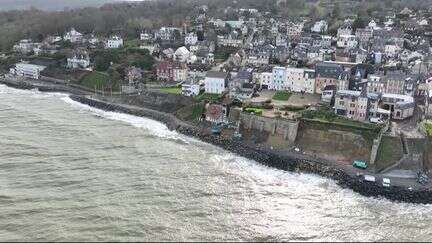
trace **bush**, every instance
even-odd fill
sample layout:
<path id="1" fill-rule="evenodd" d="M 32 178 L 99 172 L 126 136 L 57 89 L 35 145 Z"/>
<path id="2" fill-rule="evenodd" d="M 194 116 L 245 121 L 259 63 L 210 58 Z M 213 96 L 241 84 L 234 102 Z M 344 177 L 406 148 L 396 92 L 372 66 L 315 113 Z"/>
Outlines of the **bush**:
<path id="1" fill-rule="evenodd" d="M 250 113 L 261 116 L 263 111 L 263 110 L 259 108 L 247 107 L 249 108 L 244 108 L 244 111 L 248 113 Z"/>
<path id="2" fill-rule="evenodd" d="M 305 109 L 305 107 L 301 106 L 296 106 L 286 105 L 288 106 L 284 106 L 283 109 L 283 110 L 288 111 L 297 112 L 301 111 Z"/>

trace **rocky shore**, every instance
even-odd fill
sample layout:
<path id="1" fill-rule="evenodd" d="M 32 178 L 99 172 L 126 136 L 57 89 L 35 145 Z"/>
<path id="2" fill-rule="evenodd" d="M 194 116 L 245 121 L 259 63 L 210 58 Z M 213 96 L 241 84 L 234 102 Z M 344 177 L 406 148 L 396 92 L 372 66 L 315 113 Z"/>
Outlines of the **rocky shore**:
<path id="1" fill-rule="evenodd" d="M 14 88 L 25 89 L 32 89 L 36 88 L 41 91 L 58 92 L 64 92 L 69 93 L 72 100 L 103 110 L 108 111 L 119 112 L 153 119 L 166 124 L 169 129 L 177 131 L 182 134 L 200 139 L 202 141 L 215 145 L 249 159 L 254 160 L 264 165 L 275 168 L 288 171 L 310 173 L 316 174 L 333 179 L 342 187 L 349 188 L 358 193 L 365 196 L 378 197 L 386 198 L 390 200 L 404 202 L 428 204 L 432 203 L 432 191 L 428 190 L 410 190 L 406 188 L 396 186 L 384 187 L 379 183 L 365 181 L 362 177 L 355 176 L 342 169 L 337 168 L 317 159 L 294 153 L 282 153 L 270 150 L 246 143 L 239 140 L 231 139 L 213 135 L 207 131 L 180 120 L 172 114 L 145 108 L 112 103 L 105 101 L 90 98 L 77 91 L 66 86 L 60 87 L 59 85 L 47 87 L 38 87 L 25 82 L 19 83 L 1 80 L 0 82 Z"/>

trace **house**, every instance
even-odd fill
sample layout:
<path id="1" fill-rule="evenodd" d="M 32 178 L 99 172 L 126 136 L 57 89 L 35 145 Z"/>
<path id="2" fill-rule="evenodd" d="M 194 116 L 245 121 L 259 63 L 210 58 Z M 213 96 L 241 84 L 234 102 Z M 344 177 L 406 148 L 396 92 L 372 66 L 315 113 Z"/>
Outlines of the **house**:
<path id="1" fill-rule="evenodd" d="M 311 32 L 320 33 L 325 33 L 327 31 L 328 27 L 328 25 L 326 21 L 325 20 L 321 20 L 321 21 L 314 22 L 316 23 L 312 26 L 311 31 Z"/>
<path id="2" fill-rule="evenodd" d="M 39 79 L 40 75 L 40 72 L 44 70 L 46 67 L 47 66 L 36 65 L 23 62 L 15 64 L 15 68 L 10 69 L 10 73 L 15 75 L 18 76 L 35 79 Z"/>
<path id="3" fill-rule="evenodd" d="M 179 36 L 180 36 L 182 30 L 180 28 L 168 27 L 161 27 L 155 34 L 155 38 L 164 41 L 170 41 L 174 40 Z"/>
<path id="4" fill-rule="evenodd" d="M 358 43 L 356 36 L 352 35 L 338 35 L 337 42 L 337 47 L 342 48 L 348 48 L 348 49 L 357 47 Z"/>
<path id="5" fill-rule="evenodd" d="M 207 103 L 205 107 L 206 113 L 205 111 L 206 120 L 213 123 L 222 123 L 227 121 L 227 109 L 224 105 L 213 103 Z"/>
<path id="6" fill-rule="evenodd" d="M 35 43 L 31 41 L 33 40 L 28 39 L 24 39 L 17 42 L 19 43 L 13 46 L 13 50 L 22 54 L 28 54 L 34 50 L 34 48 L 39 48 L 41 45 L 41 43 Z"/>
<path id="7" fill-rule="evenodd" d="M 181 62 L 185 62 L 190 58 L 191 54 L 189 50 L 184 46 L 182 46 L 177 49 L 174 54 L 174 60 Z"/>
<path id="8" fill-rule="evenodd" d="M 188 34 L 185 37 L 185 45 L 187 46 L 192 45 L 196 45 L 198 41 L 198 37 L 196 33 L 192 32 Z"/>
<path id="9" fill-rule="evenodd" d="M 189 76 L 186 81 L 182 84 L 182 95 L 191 97 L 199 95 L 201 91 L 203 85 L 201 84 L 204 84 L 200 82 L 200 77 L 196 76 Z"/>
<path id="10" fill-rule="evenodd" d="M 299 68 L 287 67 L 285 70 L 286 76 L 286 80 L 285 87 L 289 90 L 296 92 L 304 92 L 305 90 L 304 70 L 305 69 Z"/>
<path id="11" fill-rule="evenodd" d="M 335 85 L 338 90 L 347 90 L 349 85 L 350 71 L 346 70 L 343 66 L 337 63 L 327 62 L 321 62 L 316 64 L 315 69 L 316 76 L 315 77 L 315 93 L 321 94 L 325 87 L 331 85 Z"/>
<path id="12" fill-rule="evenodd" d="M 286 84 L 286 68 L 284 67 L 273 67 L 272 72 L 272 77 L 271 81 L 272 81 L 269 87 L 269 89 L 274 90 L 285 90 L 287 89 Z"/>
<path id="13" fill-rule="evenodd" d="M 66 41 L 70 41 L 71 43 L 75 43 L 82 42 L 83 38 L 83 34 L 82 34 L 74 29 L 76 28 L 71 28 L 71 30 L 64 35 L 63 39 Z"/>
<path id="14" fill-rule="evenodd" d="M 234 31 L 230 34 L 225 36 L 220 36 L 222 35 L 217 36 L 217 42 L 219 46 L 236 47 L 241 47 L 243 44 L 243 40 L 238 34 L 236 31 Z"/>
<path id="15" fill-rule="evenodd" d="M 144 49 L 148 50 L 150 55 L 152 55 L 157 52 L 159 52 L 160 48 L 159 44 L 155 43 L 144 43 L 140 45 L 140 49 Z"/>
<path id="16" fill-rule="evenodd" d="M 302 92 L 309 93 L 313 94 L 315 91 L 315 70 L 301 68 L 297 68 L 290 67 L 286 68 L 286 83 L 285 87 L 288 87 L 288 89 L 294 92 Z"/>
<path id="17" fill-rule="evenodd" d="M 373 34 L 373 29 L 365 28 L 358 28 L 356 31 L 355 35 L 356 37 L 359 41 L 360 45 L 365 46 L 367 46 L 370 39 L 372 38 Z"/>
<path id="18" fill-rule="evenodd" d="M 341 36 L 342 35 L 352 35 L 352 27 L 351 22 L 347 21 L 345 21 L 343 25 L 338 28 L 337 33 L 337 37 Z"/>
<path id="19" fill-rule="evenodd" d="M 261 88 L 264 89 L 269 89 L 272 83 L 273 73 L 271 72 L 261 72 L 259 75 L 259 83 Z"/>
<path id="20" fill-rule="evenodd" d="M 273 60 L 277 60 L 279 63 L 283 63 L 286 62 L 289 57 L 290 52 L 288 47 L 278 46 L 273 51 Z"/>
<path id="21" fill-rule="evenodd" d="M 251 98 L 255 91 L 255 83 L 252 82 L 252 72 L 244 70 L 240 70 L 236 75 L 229 83 L 229 93 L 232 98 L 236 98 L 240 100 L 249 99 Z"/>
<path id="22" fill-rule="evenodd" d="M 186 80 L 188 76 L 188 68 L 186 64 L 184 63 L 178 63 L 178 62 L 174 64 L 173 71 L 174 76 L 173 77 L 173 81 L 177 82 L 186 81 Z"/>
<path id="23" fill-rule="evenodd" d="M 366 90 L 360 91 L 344 90 L 340 90 L 336 92 L 334 106 L 334 110 L 337 115 L 341 115 L 354 120 L 361 121 L 366 121 L 368 116 L 368 99 Z"/>
<path id="24" fill-rule="evenodd" d="M 287 38 L 283 35 L 279 33 L 276 35 L 275 42 L 275 46 L 278 47 L 286 47 L 288 46 L 288 42 Z"/>
<path id="25" fill-rule="evenodd" d="M 152 35 L 148 33 L 144 32 L 141 32 L 140 36 L 140 40 L 143 41 L 148 41 L 152 40 Z"/>
<path id="26" fill-rule="evenodd" d="M 402 120 L 410 117 L 413 116 L 414 112 L 415 105 L 414 98 L 410 96 L 395 94 L 383 93 L 382 96 L 381 104 L 384 109 L 390 111 L 391 113 L 391 118 L 398 120 Z"/>
<path id="27" fill-rule="evenodd" d="M 109 49 L 115 49 L 119 48 L 123 46 L 123 39 L 120 37 L 115 35 L 111 37 L 107 40 L 106 44 L 106 48 Z"/>
<path id="28" fill-rule="evenodd" d="M 253 66 L 264 66 L 269 64 L 271 55 L 271 52 L 265 49 L 261 48 L 256 48 L 250 52 L 248 56 L 247 63 Z"/>
<path id="29" fill-rule="evenodd" d="M 89 67 L 90 65 L 90 58 L 87 52 L 87 51 L 79 49 L 74 51 L 73 51 L 72 55 L 70 55 L 67 59 L 67 68 L 74 69 L 85 69 Z"/>
<path id="30" fill-rule="evenodd" d="M 315 70 L 311 69 L 305 69 L 303 75 L 304 83 L 304 91 L 307 93 L 314 94 L 315 92 Z"/>
<path id="31" fill-rule="evenodd" d="M 291 40 L 297 41 L 300 37 L 303 31 L 304 23 L 305 22 L 290 22 L 288 23 L 287 24 L 287 35 L 290 41 Z"/>
<path id="32" fill-rule="evenodd" d="M 206 75 L 204 82 L 205 86 L 205 91 L 206 93 L 215 94 L 221 94 L 226 90 L 228 83 L 228 74 L 224 72 L 209 71 Z"/>
<path id="33" fill-rule="evenodd" d="M 158 80 L 173 81 L 174 79 L 174 64 L 173 62 L 169 60 L 165 60 L 165 61 L 160 62 L 155 65 L 156 75 Z"/>
<path id="34" fill-rule="evenodd" d="M 129 85 L 135 85 L 139 83 L 140 83 L 143 78 L 143 70 L 140 68 L 139 68 L 132 66 L 133 67 L 126 68 L 125 72 L 126 74 L 126 80 L 128 81 Z"/>

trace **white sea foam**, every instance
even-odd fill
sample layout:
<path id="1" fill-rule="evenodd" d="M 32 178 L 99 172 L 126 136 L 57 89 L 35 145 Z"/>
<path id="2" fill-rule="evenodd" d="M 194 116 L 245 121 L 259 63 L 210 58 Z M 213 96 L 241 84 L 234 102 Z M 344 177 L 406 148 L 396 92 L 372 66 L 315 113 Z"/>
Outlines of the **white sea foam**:
<path id="1" fill-rule="evenodd" d="M 148 131 L 152 135 L 157 136 L 163 138 L 179 140 L 188 143 L 185 137 L 178 133 L 174 131 L 169 130 L 163 123 L 150 119 L 122 113 L 106 111 L 101 110 L 79 102 L 73 100 L 68 96 L 64 97 L 60 99 L 69 104 L 73 107 L 89 112 L 96 115 L 107 119 L 119 121 L 130 124 L 135 127 L 144 129 Z"/>

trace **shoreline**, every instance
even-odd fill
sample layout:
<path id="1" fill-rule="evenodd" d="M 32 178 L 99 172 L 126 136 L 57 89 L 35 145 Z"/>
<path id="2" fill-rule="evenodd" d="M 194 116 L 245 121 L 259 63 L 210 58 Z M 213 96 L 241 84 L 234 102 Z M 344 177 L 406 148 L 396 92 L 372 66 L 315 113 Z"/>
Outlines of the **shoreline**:
<path id="1" fill-rule="evenodd" d="M 409 190 L 403 187 L 397 186 L 384 187 L 377 182 L 369 182 L 364 180 L 363 177 L 354 176 L 340 168 L 325 163 L 318 158 L 294 153 L 283 153 L 267 149 L 236 140 L 223 138 L 212 134 L 179 119 L 172 114 L 142 107 L 129 106 L 91 98 L 85 96 L 89 92 L 80 91 L 75 88 L 63 85 L 36 85 L 23 82 L 17 82 L 0 80 L 1 83 L 13 88 L 22 89 L 37 89 L 43 92 L 62 92 L 68 94 L 72 100 L 96 108 L 106 111 L 118 112 L 152 119 L 163 123 L 171 130 L 175 130 L 180 133 L 187 136 L 196 138 L 202 141 L 219 147 L 236 154 L 255 161 L 266 166 L 292 172 L 301 172 L 314 174 L 335 180 L 340 187 L 344 188 L 348 188 L 364 196 L 371 197 L 382 197 L 393 201 L 424 204 L 432 204 L 432 191 L 428 190 Z"/>

